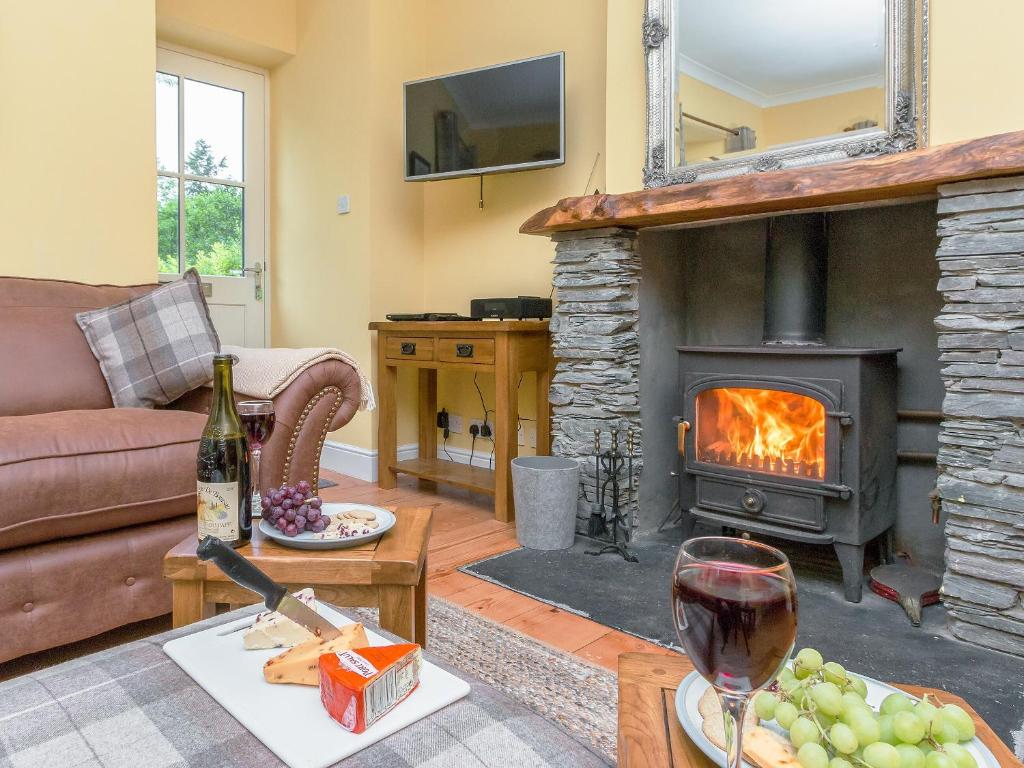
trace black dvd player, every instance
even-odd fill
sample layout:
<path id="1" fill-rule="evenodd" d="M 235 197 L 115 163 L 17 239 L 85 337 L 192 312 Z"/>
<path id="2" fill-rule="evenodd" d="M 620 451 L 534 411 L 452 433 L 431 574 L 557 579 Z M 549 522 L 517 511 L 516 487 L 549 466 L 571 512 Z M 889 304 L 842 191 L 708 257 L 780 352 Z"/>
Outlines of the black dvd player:
<path id="1" fill-rule="evenodd" d="M 472 299 L 471 304 L 471 314 L 473 318 L 521 319 L 545 319 L 551 317 L 552 311 L 552 299 L 530 296 L 519 296 L 512 298 L 492 298 Z"/>
<path id="2" fill-rule="evenodd" d="M 421 322 L 456 321 L 473 321 L 481 319 L 476 317 L 467 317 L 452 313 L 394 313 L 385 315 L 387 320 L 397 322 L 403 322 L 414 321 Z"/>

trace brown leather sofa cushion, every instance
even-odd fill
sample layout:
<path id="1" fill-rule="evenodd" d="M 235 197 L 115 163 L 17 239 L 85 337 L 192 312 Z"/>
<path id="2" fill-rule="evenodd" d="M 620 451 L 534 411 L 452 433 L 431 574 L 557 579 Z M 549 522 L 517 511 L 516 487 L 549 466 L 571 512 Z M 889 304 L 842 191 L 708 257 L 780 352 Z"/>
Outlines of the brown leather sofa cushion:
<path id="1" fill-rule="evenodd" d="M 0 416 L 32 414 L 75 409 L 111 408 L 112 402 L 106 382 L 84 336 L 75 319 L 76 313 L 107 306 L 152 291 L 153 285 L 130 286 L 88 285 L 69 281 L 0 277 L 0 358 L 3 362 L 3 373 L 0 377 Z"/>
<path id="2" fill-rule="evenodd" d="M 195 457 L 206 416 L 186 411 L 110 408 L 0 417 L 0 543 L 1 550 L 182 516 L 195 510 Z"/>
<path id="3" fill-rule="evenodd" d="M 171 585 L 162 575 L 162 558 L 167 551 L 197 529 L 194 514 L 114 532 L 49 543 L 0 553 L 0 665 L 12 658 L 93 636 L 119 626 L 168 613 L 171 609 Z M 144 756 L 137 765 L 147 765 Z"/>

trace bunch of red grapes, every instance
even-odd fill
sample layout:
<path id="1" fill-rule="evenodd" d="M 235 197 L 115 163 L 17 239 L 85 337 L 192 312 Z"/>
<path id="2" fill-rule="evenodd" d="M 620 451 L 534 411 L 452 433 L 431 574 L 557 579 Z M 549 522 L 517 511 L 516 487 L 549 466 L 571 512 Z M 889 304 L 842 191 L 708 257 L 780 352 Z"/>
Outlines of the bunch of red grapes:
<path id="1" fill-rule="evenodd" d="M 305 531 L 320 533 L 325 529 L 328 521 L 321 511 L 322 500 L 317 496 L 312 495 L 311 483 L 301 480 L 294 486 L 282 485 L 278 488 L 269 490 L 263 494 L 261 504 L 264 518 L 288 536 L 295 536 Z"/>

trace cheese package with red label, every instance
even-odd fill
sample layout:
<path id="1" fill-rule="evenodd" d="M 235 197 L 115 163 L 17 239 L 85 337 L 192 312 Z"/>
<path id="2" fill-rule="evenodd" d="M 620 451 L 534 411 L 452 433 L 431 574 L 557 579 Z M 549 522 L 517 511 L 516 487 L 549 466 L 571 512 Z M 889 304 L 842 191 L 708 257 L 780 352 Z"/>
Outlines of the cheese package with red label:
<path id="1" fill-rule="evenodd" d="M 387 646 L 359 648 L 323 654 L 319 659 L 319 668 L 321 700 L 330 716 L 352 733 L 362 733 L 409 695 L 418 685 L 422 661 L 420 645 L 414 644 L 396 644 Z"/>

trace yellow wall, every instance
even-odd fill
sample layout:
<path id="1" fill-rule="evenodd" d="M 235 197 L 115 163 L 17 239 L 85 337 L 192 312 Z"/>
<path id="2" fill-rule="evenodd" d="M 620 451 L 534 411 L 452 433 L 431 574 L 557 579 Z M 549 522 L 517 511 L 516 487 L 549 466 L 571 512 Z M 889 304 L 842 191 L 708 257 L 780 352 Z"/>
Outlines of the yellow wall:
<path id="1" fill-rule="evenodd" d="M 51 277 L 98 282 L 149 282 L 155 279 L 156 228 L 153 4 L 118 0 L 49 0 L 35 3 L 0 0 L 0 175 L 0 274 Z"/>
<path id="2" fill-rule="evenodd" d="M 605 102 L 605 148 L 606 188 L 601 190 L 618 194 L 642 188 L 642 172 L 645 161 L 645 62 L 638 43 L 641 34 L 645 0 L 607 0 Z"/>
<path id="3" fill-rule="evenodd" d="M 340 346 L 373 371 L 373 343 L 366 324 L 388 312 L 420 310 L 422 302 L 422 194 L 420 188 L 402 181 L 401 83 L 419 72 L 423 6 L 411 3 L 341 3 L 334 0 L 304 0 L 298 5 L 296 53 L 271 73 L 271 261 L 273 337 L 276 346 Z M 374 415 L 361 413 L 336 439 L 366 448 L 375 444 Z M 336 197 L 349 194 L 352 213 L 342 215 L 335 213 Z M 415 439 L 410 417 L 405 417 L 400 440 Z M 411 405 L 411 380 L 406 380 L 403 401 L 407 413 Z"/>
<path id="4" fill-rule="evenodd" d="M 880 127 L 885 125 L 885 99 L 884 90 L 880 88 L 866 88 L 767 108 L 763 110 L 763 126 L 765 134 L 765 146 L 773 146 L 815 137 L 840 133 L 854 124 L 866 120 L 874 120 Z"/>
<path id="5" fill-rule="evenodd" d="M 279 346 L 338 346 L 368 365 L 371 359 L 371 347 L 366 325 L 370 317 L 370 281 L 371 269 L 369 198 L 371 168 L 368 158 L 371 112 L 361 107 L 371 101 L 370 80 L 355 74 L 369 61 L 369 7 L 363 3 L 339 3 L 332 0 L 303 0 L 297 12 L 297 54 L 271 73 L 271 229 L 272 336 Z M 367 446 L 371 438 L 371 420 L 361 413 L 346 429 L 346 441 Z M 353 213 L 341 216 L 334 213 L 336 196 L 345 193 L 351 196 Z M 330 94 L 323 93 L 328 82 Z"/>
<path id="6" fill-rule="evenodd" d="M 603 3 L 592 0 L 521 0 L 515 3 L 481 3 L 476 0 L 433 0 L 432 19 L 423 77 L 563 50 L 566 54 L 566 165 L 550 169 L 486 177 L 484 183 L 485 208 L 478 208 L 479 179 L 474 178 L 424 183 L 424 305 L 432 310 L 468 313 L 470 298 L 526 294 L 547 296 L 551 288 L 552 245 L 544 239 L 518 235 L 518 226 L 539 208 L 565 196 L 582 194 L 598 153 L 602 153 L 590 188 L 604 188 L 606 31 Z M 439 404 L 468 419 L 482 416 L 478 397 L 467 374 L 442 374 L 439 378 Z M 494 407 L 493 381 L 479 377 L 489 409 Z M 524 416 L 532 417 L 535 409 L 525 400 L 530 378 L 524 381 Z M 451 438 L 450 445 L 469 447 L 468 433 Z"/>
<path id="7" fill-rule="evenodd" d="M 470 297 L 527 293 L 546 295 L 550 291 L 551 251 L 548 242 L 516 234 L 519 224 L 544 201 L 581 193 L 597 154 L 605 149 L 605 14 L 591 12 L 593 0 L 577 0 L 552 6 L 539 0 L 496 6 L 468 0 L 439 0 L 428 5 L 415 0 L 388 3 L 339 3 L 332 0 L 303 0 L 299 3 L 295 55 L 271 71 L 273 336 L 279 345 L 331 344 L 343 347 L 372 369 L 372 343 L 365 324 L 390 312 L 430 310 L 468 312 Z M 478 179 L 425 183 L 403 182 L 402 121 L 402 82 L 415 79 L 559 50 L 567 54 L 567 165 L 543 171 L 486 177 L 484 210 L 477 207 Z M 470 419 L 479 416 L 480 405 L 470 377 L 441 375 L 439 404 Z M 414 376 L 403 375 L 399 442 L 414 442 Z M 368 448 L 375 444 L 374 418 L 361 416 L 334 439 Z M 352 214 L 334 214 L 334 197 L 351 194 Z M 534 409 L 529 377 L 524 384 L 524 416 L 532 417 Z M 599 162 L 592 185 L 604 188 L 603 162 Z M 493 407 L 493 382 L 481 380 L 489 405 Z M 451 445 L 469 444 L 455 437 Z"/>
<path id="8" fill-rule="evenodd" d="M 264 67 L 272 67 L 281 63 L 295 53 L 296 43 L 297 0 L 156 0 L 156 30 L 158 39 Z"/>
<path id="9" fill-rule="evenodd" d="M 930 143 L 934 145 L 1016 130 L 1024 129 L 1024 99 L 1020 98 L 1020 31 L 1024 26 L 1024 4 L 1016 0 L 930 0 Z"/>

